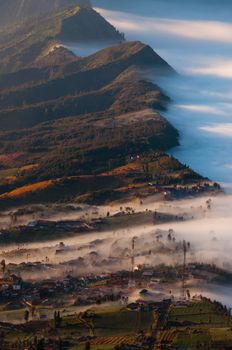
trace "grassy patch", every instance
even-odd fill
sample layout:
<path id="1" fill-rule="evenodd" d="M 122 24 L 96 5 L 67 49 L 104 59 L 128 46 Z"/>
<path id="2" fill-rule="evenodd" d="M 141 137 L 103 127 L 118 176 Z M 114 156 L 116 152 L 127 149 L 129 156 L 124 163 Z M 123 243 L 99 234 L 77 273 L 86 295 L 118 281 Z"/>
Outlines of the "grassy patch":
<path id="1" fill-rule="evenodd" d="M 203 301 L 201 302 L 193 303 L 185 307 L 174 307 L 171 311 L 169 315 L 169 322 L 185 323 L 186 322 L 197 324 L 219 324 L 221 325 L 226 324 L 227 320 L 228 320 L 222 312 L 218 312 L 215 308 L 214 304 L 207 301 Z"/>
<path id="2" fill-rule="evenodd" d="M 189 335 L 186 329 L 186 334 L 179 334 L 173 342 L 173 345 L 177 346 L 180 350 L 188 349 L 189 350 L 191 349 L 204 348 L 204 346 L 208 346 L 210 342 L 210 338 L 207 332 L 198 332 L 200 333 L 189 332 Z"/>
<path id="3" fill-rule="evenodd" d="M 224 340 L 231 341 L 232 343 L 232 328 L 226 327 L 224 328 L 210 328 L 210 335 L 213 342 L 217 341 L 215 342 Z"/>
<path id="4" fill-rule="evenodd" d="M 153 222 L 153 214 L 149 212 L 140 212 L 142 213 L 138 213 L 127 215 L 123 215 L 111 217 L 104 219 L 103 228 L 105 227 L 107 230 L 112 228 L 117 229 L 125 227 L 132 225 L 134 226 L 137 225 L 152 224 Z"/>
<path id="5" fill-rule="evenodd" d="M 138 329 L 146 330 L 149 326 L 151 322 L 151 313 L 142 313 L 140 321 L 138 321 L 138 313 L 129 311 L 123 311 L 119 312 L 115 312 L 97 313 L 97 317 L 94 321 L 94 326 L 96 335 L 101 336 L 131 336 L 135 335 Z"/>

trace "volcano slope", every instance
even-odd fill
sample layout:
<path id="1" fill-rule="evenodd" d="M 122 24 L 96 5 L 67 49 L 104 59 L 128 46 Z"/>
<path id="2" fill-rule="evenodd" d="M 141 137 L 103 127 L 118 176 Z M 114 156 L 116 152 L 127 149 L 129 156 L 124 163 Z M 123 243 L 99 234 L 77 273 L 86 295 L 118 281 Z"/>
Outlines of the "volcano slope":
<path id="1" fill-rule="evenodd" d="M 5 30 L 0 37 L 0 61 L 5 57 L 0 80 L 0 206 L 3 207 L 41 202 L 67 201 L 100 204 L 126 196 L 138 196 L 150 186 L 165 186 L 178 184 L 197 183 L 203 180 L 199 175 L 163 152 L 178 145 L 178 132 L 160 113 L 166 109 L 170 101 L 161 89 L 144 78 L 144 71 L 149 72 L 158 79 L 161 75 L 176 75 L 175 71 L 148 46 L 140 42 L 125 42 L 121 34 L 92 9 L 78 6 L 53 15 L 61 21 L 54 31 L 54 18 L 48 17 L 52 31 L 47 31 L 40 22 L 39 27 L 34 24 L 30 27 L 27 22 L 20 25 L 17 37 L 13 39 L 16 28 L 11 32 Z M 88 41 L 94 31 L 97 35 L 94 40 L 111 38 L 116 44 L 87 57 L 78 57 L 64 47 L 60 38 L 68 36 L 72 28 L 78 41 L 82 39 Z M 97 21 L 90 24 L 88 34 L 84 25 L 86 16 L 94 17 Z M 9 38 L 7 45 L 3 44 L 7 34 Z"/>

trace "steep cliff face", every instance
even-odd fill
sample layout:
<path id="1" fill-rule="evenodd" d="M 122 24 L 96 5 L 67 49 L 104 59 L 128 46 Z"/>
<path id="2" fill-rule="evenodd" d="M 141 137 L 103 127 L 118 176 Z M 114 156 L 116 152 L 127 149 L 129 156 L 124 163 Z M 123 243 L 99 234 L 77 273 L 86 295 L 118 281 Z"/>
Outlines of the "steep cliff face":
<path id="1" fill-rule="evenodd" d="M 57 36 L 60 40 L 79 42 L 97 41 L 98 42 L 103 41 L 111 43 L 116 41 L 120 41 L 123 39 L 120 33 L 108 22 L 99 14 L 91 8 L 81 7 L 73 16 L 69 16 L 62 21 L 60 31 Z"/>
<path id="2" fill-rule="evenodd" d="M 90 7 L 91 5 L 89 0 L 38 0 L 40 1 L 34 0 L 0 0 L 0 27 L 7 25 L 10 25 L 15 22 L 28 19 L 28 18 L 38 16 L 42 14 L 48 14 L 46 13 L 57 11 L 61 9 L 70 7 L 76 5 L 80 5 L 84 7 Z"/>

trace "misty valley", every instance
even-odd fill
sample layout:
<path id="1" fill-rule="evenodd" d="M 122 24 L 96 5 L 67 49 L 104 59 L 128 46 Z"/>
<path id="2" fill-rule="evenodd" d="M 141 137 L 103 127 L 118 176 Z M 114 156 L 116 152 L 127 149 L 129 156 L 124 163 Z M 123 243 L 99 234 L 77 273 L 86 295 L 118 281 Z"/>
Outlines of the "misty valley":
<path id="1" fill-rule="evenodd" d="M 230 0 L 197 0 L 187 2 L 183 0 L 56 0 L 0 0 L 0 350 L 162 350 L 232 349 L 232 343 L 232 230 L 232 152 L 232 92 L 231 88 L 232 70 L 232 25 Z"/>

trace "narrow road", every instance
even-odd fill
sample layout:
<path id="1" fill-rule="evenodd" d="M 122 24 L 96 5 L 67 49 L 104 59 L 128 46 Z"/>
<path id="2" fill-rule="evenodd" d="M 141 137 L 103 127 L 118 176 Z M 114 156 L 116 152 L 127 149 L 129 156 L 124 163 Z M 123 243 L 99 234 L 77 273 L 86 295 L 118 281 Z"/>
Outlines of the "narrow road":
<path id="1" fill-rule="evenodd" d="M 158 343 L 157 336 L 159 331 L 164 329 L 167 323 L 168 318 L 168 314 L 171 303 L 170 301 L 164 301 L 157 311 L 158 317 L 156 324 L 153 330 L 152 331 L 151 340 L 149 345 L 148 350 L 156 350 L 160 349 L 161 344 Z"/>

